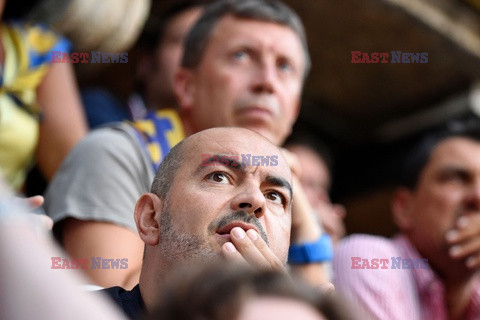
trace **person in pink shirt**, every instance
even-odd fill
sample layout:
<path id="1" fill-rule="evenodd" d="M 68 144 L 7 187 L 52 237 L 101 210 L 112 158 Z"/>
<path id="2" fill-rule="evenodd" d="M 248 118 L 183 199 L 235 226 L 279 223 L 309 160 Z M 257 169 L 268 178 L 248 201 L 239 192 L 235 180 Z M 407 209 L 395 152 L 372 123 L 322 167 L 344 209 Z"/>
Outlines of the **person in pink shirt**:
<path id="1" fill-rule="evenodd" d="M 364 235 L 350 236 L 337 245 L 333 264 L 334 270 L 334 283 L 337 290 L 355 302 L 373 319 L 480 319 L 480 287 L 479 278 L 480 256 L 480 125 L 477 121 L 449 127 L 444 131 L 433 133 L 423 139 L 406 160 L 400 185 L 394 193 L 392 200 L 393 219 L 401 232 L 391 240 L 379 237 Z"/>

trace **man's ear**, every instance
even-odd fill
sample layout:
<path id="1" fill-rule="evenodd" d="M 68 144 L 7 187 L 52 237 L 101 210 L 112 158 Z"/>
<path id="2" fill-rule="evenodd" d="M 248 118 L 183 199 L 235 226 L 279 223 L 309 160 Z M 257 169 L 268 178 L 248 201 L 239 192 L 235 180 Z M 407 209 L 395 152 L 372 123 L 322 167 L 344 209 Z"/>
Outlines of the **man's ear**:
<path id="1" fill-rule="evenodd" d="M 145 244 L 153 246 L 159 244 L 159 225 L 160 215 L 162 211 L 163 205 L 163 201 L 156 195 L 152 193 L 147 193 L 142 195 L 138 201 L 137 201 L 134 213 L 134 217 L 140 237 L 144 242 Z"/>
<path id="2" fill-rule="evenodd" d="M 187 113 L 191 112 L 193 105 L 195 89 L 194 82 L 194 72 L 186 68 L 180 67 L 177 72 L 175 76 L 174 89 L 180 108 L 182 112 Z"/>
<path id="3" fill-rule="evenodd" d="M 392 198 L 391 205 L 393 216 L 394 221 L 398 228 L 403 231 L 407 231 L 412 228 L 414 221 L 412 215 L 415 214 L 413 209 L 414 201 L 414 196 L 413 191 L 405 187 L 400 187 L 395 190 Z"/>

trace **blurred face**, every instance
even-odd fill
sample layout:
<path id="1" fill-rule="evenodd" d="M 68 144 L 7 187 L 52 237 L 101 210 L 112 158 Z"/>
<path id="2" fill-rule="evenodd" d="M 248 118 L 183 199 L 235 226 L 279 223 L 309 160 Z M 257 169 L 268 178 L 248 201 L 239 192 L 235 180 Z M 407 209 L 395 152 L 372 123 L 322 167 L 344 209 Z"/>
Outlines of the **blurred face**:
<path id="1" fill-rule="evenodd" d="M 293 319 L 314 320 L 322 320 L 327 319 L 311 306 L 306 303 L 292 299 L 282 297 L 268 296 L 257 297 L 247 300 L 247 301 L 241 310 L 237 320 L 273 319 L 280 320 L 284 319 L 287 320 Z"/>
<path id="2" fill-rule="evenodd" d="M 169 258 L 172 265 L 180 260 L 198 259 L 218 255 L 224 242 L 231 241 L 229 231 L 234 227 L 240 227 L 245 230 L 255 229 L 281 261 L 286 262 L 290 236 L 291 216 L 291 177 L 290 170 L 279 149 L 257 134 L 248 130 L 238 128 L 234 129 L 218 128 L 202 132 L 189 141 L 183 164 L 178 170 L 162 213 L 160 224 L 160 244 L 165 250 L 163 261 Z M 265 167 L 241 164 L 242 154 L 256 156 L 276 156 L 278 161 L 271 161 Z M 238 156 L 240 163 L 232 161 L 227 165 L 205 161 L 211 157 L 206 155 L 220 155 Z"/>
<path id="3" fill-rule="evenodd" d="M 214 29 L 201 62 L 195 71 L 183 69 L 182 76 L 187 79 L 184 91 L 177 91 L 181 106 L 185 111 L 194 131 L 221 126 L 237 126 L 251 129 L 263 135 L 275 144 L 280 145 L 289 133 L 297 116 L 305 66 L 303 47 L 295 32 L 288 27 L 273 23 L 225 16 L 218 23 Z"/>
<path id="4" fill-rule="evenodd" d="M 309 200 L 311 205 L 315 207 L 319 205 L 319 203 L 326 202 L 330 203 L 329 193 L 330 185 L 330 175 L 328 167 L 321 157 L 317 155 L 314 151 L 309 148 L 299 145 L 295 146 L 289 147 L 287 148 L 294 153 L 298 159 L 302 169 L 302 174 L 299 178 L 303 188 Z"/>
<path id="5" fill-rule="evenodd" d="M 455 228 L 456 220 L 462 216 L 480 214 L 480 144 L 469 139 L 456 137 L 444 140 L 433 151 L 430 159 L 421 174 L 417 188 L 407 198 L 405 208 L 406 218 L 400 227 L 410 237 L 420 253 L 439 266 L 446 263 L 452 267 L 452 261 L 448 255 L 449 247 L 445 239 L 445 232 Z M 457 264 L 464 265 L 461 261 Z"/>
<path id="6" fill-rule="evenodd" d="M 172 18 L 166 27 L 162 41 L 156 50 L 155 58 L 155 67 L 150 70 L 151 74 L 150 80 L 145 82 L 148 87 L 149 100 L 154 100 L 162 107 L 172 107 L 177 105 L 173 87 L 175 74 L 180 64 L 183 53 L 183 43 L 184 39 L 195 22 L 199 17 L 202 11 L 201 7 L 194 7 L 178 14 Z"/>
<path id="7" fill-rule="evenodd" d="M 286 147 L 296 156 L 301 167 L 301 175 L 299 179 L 303 189 L 305 192 L 310 203 L 315 210 L 326 232 L 331 236 L 334 243 L 344 236 L 346 231 L 343 220 L 346 214 L 345 209 L 342 205 L 336 204 L 332 204 L 329 195 L 329 191 L 331 182 L 329 169 L 324 161 L 316 152 L 309 148 L 301 145 L 295 145 Z"/>

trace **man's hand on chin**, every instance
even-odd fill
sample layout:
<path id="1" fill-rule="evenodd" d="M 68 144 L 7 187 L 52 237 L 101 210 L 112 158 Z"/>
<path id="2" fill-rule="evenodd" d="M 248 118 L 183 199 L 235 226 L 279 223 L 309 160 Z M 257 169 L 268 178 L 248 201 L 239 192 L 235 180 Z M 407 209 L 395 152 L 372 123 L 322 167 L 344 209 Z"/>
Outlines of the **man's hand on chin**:
<path id="1" fill-rule="evenodd" d="M 232 242 L 226 242 L 222 247 L 222 254 L 227 260 L 245 263 L 254 268 L 278 270 L 287 273 L 285 266 L 273 252 L 255 230 L 250 229 L 245 232 L 241 227 L 235 227 L 230 232 Z"/>
<path id="2" fill-rule="evenodd" d="M 451 258 L 456 259 L 465 259 L 466 266 L 470 269 L 476 269 L 480 268 L 480 215 L 476 214 L 469 214 L 458 218 L 455 228 L 446 233 L 446 239 L 450 246 L 449 253 Z"/>

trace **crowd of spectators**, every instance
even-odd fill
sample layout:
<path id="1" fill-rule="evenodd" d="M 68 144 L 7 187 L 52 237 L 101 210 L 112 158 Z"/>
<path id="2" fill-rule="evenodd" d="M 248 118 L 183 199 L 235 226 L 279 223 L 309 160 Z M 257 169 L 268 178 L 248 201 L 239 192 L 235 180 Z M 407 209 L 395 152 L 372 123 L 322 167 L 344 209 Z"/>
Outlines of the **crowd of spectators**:
<path id="1" fill-rule="evenodd" d="M 301 105 L 301 94 L 312 63 L 304 28 L 300 17 L 280 0 L 184 0 L 165 5 L 159 14 L 155 2 L 135 49 L 134 75 L 124 75 L 136 84 L 124 102 L 105 88 L 79 91 L 71 63 L 53 63 L 53 52 L 70 52 L 76 45 L 48 25 L 4 16 L 0 22 L 0 208 L 1 314 L 6 318 L 62 319 L 66 318 L 137 319 L 268 319 L 476 319 L 480 317 L 480 240 L 480 123 L 475 121 L 432 132 L 419 141 L 400 170 L 401 180 L 392 198 L 391 211 L 399 232 L 392 240 L 371 235 L 348 235 L 344 223 L 346 208 L 330 200 L 333 160 L 324 145 L 311 133 L 291 132 Z M 12 190 L 19 199 L 28 187 L 27 172 L 36 166 L 48 185 L 41 197 L 13 200 Z M 0 0 L 0 18 L 7 1 Z"/>

